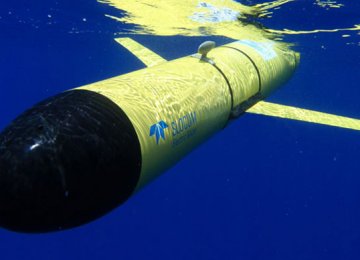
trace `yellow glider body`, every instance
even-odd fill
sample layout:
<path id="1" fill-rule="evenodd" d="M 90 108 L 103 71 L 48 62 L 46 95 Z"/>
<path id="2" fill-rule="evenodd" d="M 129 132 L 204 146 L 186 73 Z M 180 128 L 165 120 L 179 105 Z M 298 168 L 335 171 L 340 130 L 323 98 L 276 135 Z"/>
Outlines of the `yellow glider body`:
<path id="1" fill-rule="evenodd" d="M 117 41 L 133 52 L 149 67 L 144 69 L 78 88 L 92 91 L 107 97 L 119 106 L 129 118 L 134 126 L 140 142 L 142 157 L 142 167 L 138 188 L 149 182 L 219 130 L 223 129 L 230 118 L 238 116 L 257 102 L 265 98 L 276 89 L 285 83 L 292 75 L 297 65 L 298 59 L 298 54 L 277 44 L 276 42 L 265 39 L 257 42 L 250 40 L 242 40 L 212 49 L 203 58 L 199 53 L 168 62 L 130 39 L 117 39 Z"/>
<path id="2" fill-rule="evenodd" d="M 312 110 L 285 105 L 272 103 L 263 101 L 260 101 L 245 111 L 248 113 L 263 115 L 268 116 L 301 121 L 311 123 L 313 123 L 354 130 L 360 130 L 360 120 L 358 119 L 341 116 Z M 166 60 L 154 53 L 150 50 L 129 38 L 117 38 L 116 41 L 126 48 L 142 61 L 145 65 L 149 67 L 153 64 L 160 64 L 165 62 Z"/>

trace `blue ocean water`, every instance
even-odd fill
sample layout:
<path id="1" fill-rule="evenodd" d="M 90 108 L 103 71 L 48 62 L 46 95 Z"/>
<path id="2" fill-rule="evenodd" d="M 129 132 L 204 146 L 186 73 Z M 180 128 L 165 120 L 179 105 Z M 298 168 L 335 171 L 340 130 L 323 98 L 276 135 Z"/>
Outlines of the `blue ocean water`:
<path id="1" fill-rule="evenodd" d="M 255 115 L 246 114 L 194 151 L 177 165 L 114 211 L 102 218 L 85 226 L 63 232 L 37 235 L 26 235 L 0 230 L 0 259 L 360 259 L 360 195 L 359 132 L 350 130 Z M 113 40 L 115 33 L 129 27 L 104 17 L 105 12 L 120 16 L 121 12 L 92 0 L 64 1 L 21 1 L 1 3 L 0 14 L 0 87 L 0 130 L 20 113 L 42 99 L 68 89 L 142 68 L 143 64 Z M 294 48 L 301 53 L 301 63 L 292 80 L 267 100 L 274 102 L 301 107 L 360 119 L 360 72 L 360 35 L 354 32 L 323 33 L 287 36 L 284 40 L 297 44 Z M 267 27 L 275 29 L 289 28 L 296 30 L 346 28 L 360 23 L 360 2 L 341 0 L 346 6 L 338 9 L 321 8 L 312 1 L 298 0 L 276 11 L 271 19 L 259 20 Z M 195 52 L 199 43 L 212 38 L 220 45 L 231 40 L 218 37 L 179 37 L 133 36 L 137 40 L 169 60 Z M 239 1 L 246 4 L 254 4 L 264 1 Z M 351 37 L 341 37 L 346 33 Z"/>

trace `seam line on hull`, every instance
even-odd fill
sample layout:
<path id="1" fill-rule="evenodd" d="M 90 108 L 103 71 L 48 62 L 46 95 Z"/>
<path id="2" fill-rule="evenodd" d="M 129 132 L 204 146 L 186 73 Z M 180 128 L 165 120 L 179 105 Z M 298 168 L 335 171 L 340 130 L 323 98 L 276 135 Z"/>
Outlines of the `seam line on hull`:
<path id="1" fill-rule="evenodd" d="M 203 62 L 205 62 L 213 66 L 222 76 L 225 80 L 228 87 L 231 99 L 231 105 L 229 115 L 229 119 L 231 118 L 231 114 L 234 108 L 234 100 L 233 91 L 231 87 L 230 83 L 228 79 L 221 69 L 211 60 L 206 58 L 204 59 L 195 55 L 193 55 L 189 56 L 198 59 Z"/>
<path id="2" fill-rule="evenodd" d="M 223 77 L 225 80 L 228 86 L 230 95 L 231 97 L 231 107 L 229 115 L 229 119 L 231 116 L 231 112 L 233 111 L 234 107 L 234 100 L 233 91 L 231 87 L 230 83 L 228 79 L 221 69 L 214 63 L 215 64 L 211 64 L 212 66 L 216 68 Z"/>
<path id="3" fill-rule="evenodd" d="M 259 82 L 259 92 L 261 92 L 262 88 L 262 82 L 260 74 L 260 72 L 257 66 L 253 60 L 248 54 L 243 51 L 233 47 L 227 46 L 219 46 L 219 48 L 225 48 L 232 49 L 239 52 L 249 59 L 250 61 L 253 65 L 257 73 Z"/>

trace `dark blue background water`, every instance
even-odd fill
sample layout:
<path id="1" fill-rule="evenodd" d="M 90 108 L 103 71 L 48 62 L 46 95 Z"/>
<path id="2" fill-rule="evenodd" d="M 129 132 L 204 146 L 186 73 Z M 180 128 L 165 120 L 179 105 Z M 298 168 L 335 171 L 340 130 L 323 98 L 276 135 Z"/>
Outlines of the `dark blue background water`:
<path id="1" fill-rule="evenodd" d="M 193 152 L 168 172 L 107 216 L 85 226 L 64 232 L 41 235 L 26 235 L 0 230 L 0 259 L 360 259 L 360 133 L 355 131 L 248 114 L 242 117 Z M 104 13 L 121 15 L 120 11 L 98 4 L 95 0 L 67 1 L 22 1 L 0 3 L 0 129 L 4 128 L 17 115 L 35 103 L 49 96 L 68 89 L 141 68 L 142 64 L 114 41 L 114 33 L 130 28 L 104 17 Z M 268 101 L 308 108 L 331 113 L 360 118 L 360 72 L 360 37 L 356 32 L 298 35 L 285 38 L 297 44 L 296 48 L 302 55 L 301 65 L 293 79 L 273 96 Z M 310 1 L 297 1 L 276 11 L 272 19 L 260 21 L 270 28 L 308 29 L 350 27 L 360 22 L 360 2 L 344 0 L 345 8 L 326 10 L 315 5 Z M 136 40 L 156 51 L 166 59 L 172 59 L 195 52 L 199 43 L 210 38 L 134 36 Z M 224 38 L 211 38 L 220 43 L 229 42 Z M 342 38 L 341 34 L 350 34 L 351 38 Z M 244 1 L 244 3 L 254 3 L 262 1 Z"/>

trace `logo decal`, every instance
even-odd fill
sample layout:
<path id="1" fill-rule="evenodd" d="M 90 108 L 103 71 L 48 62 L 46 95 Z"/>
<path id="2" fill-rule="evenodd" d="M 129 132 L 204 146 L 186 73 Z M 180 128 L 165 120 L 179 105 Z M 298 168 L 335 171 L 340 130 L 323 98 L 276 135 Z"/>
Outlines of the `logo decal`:
<path id="1" fill-rule="evenodd" d="M 257 42 L 250 40 L 239 40 L 238 43 L 245 45 L 252 48 L 257 52 L 266 60 L 270 60 L 276 57 L 277 55 L 273 47 L 274 43 L 274 42 L 269 41 L 263 42 Z"/>
<path id="2" fill-rule="evenodd" d="M 164 130 L 169 127 L 168 126 L 164 121 L 163 121 L 161 121 L 155 124 L 150 127 L 150 136 L 154 136 L 155 134 L 156 139 L 156 143 L 159 144 L 159 140 L 162 138 L 164 140 L 166 139 Z"/>

